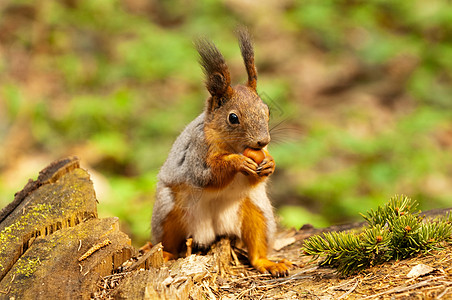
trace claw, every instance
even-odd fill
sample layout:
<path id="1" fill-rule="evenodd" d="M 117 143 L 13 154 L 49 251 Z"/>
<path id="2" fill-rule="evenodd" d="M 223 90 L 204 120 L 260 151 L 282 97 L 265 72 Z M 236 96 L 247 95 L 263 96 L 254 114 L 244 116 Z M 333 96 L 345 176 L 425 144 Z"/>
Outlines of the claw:
<path id="1" fill-rule="evenodd" d="M 261 163 L 258 167 L 257 169 L 258 175 L 262 177 L 271 175 L 274 171 L 275 169 L 275 165 L 274 161 L 271 156 L 267 156 Z"/>

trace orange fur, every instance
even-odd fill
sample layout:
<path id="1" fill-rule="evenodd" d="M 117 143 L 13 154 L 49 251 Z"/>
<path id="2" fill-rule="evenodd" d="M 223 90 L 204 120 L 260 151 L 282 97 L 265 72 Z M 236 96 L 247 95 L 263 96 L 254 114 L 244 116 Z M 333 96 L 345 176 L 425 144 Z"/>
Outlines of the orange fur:
<path id="1" fill-rule="evenodd" d="M 212 173 L 212 179 L 210 183 L 206 188 L 213 189 L 221 189 L 227 186 L 234 178 L 234 177 L 238 172 L 237 160 L 238 154 L 216 154 L 210 155 L 207 159 L 208 165 L 210 166 Z"/>
<path id="2" fill-rule="evenodd" d="M 178 257 L 186 238 L 186 231 L 184 222 L 183 211 L 179 207 L 175 206 L 171 212 L 167 216 L 163 224 L 163 236 L 162 243 L 164 250 L 168 253 L 164 253 L 165 260 L 173 259 Z"/>
<path id="3" fill-rule="evenodd" d="M 242 235 L 241 237 L 247 248 L 249 261 L 259 272 L 264 273 L 268 272 L 275 276 L 284 276 L 288 274 L 288 268 L 292 264 L 285 259 L 278 263 L 273 262 L 267 259 L 267 252 L 268 250 L 265 218 L 260 210 L 252 203 L 250 199 L 246 198 L 243 203 L 242 208 L 242 218 L 241 225 Z"/>

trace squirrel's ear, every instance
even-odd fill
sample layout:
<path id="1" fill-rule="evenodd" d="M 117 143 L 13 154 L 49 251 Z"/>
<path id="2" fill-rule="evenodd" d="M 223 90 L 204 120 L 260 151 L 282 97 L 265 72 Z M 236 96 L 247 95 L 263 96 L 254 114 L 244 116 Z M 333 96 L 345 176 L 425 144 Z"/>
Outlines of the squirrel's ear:
<path id="1" fill-rule="evenodd" d="M 248 81 L 247 85 L 251 88 L 255 90 L 257 86 L 257 71 L 255 67 L 254 60 L 254 52 L 252 43 L 250 35 L 248 31 L 245 27 L 240 27 L 237 31 L 241 52 L 246 68 L 248 76 Z"/>
<path id="2" fill-rule="evenodd" d="M 206 86 L 209 92 L 212 96 L 212 101 L 219 101 L 216 104 L 212 103 L 211 106 L 219 106 L 224 99 L 232 93 L 230 73 L 226 64 L 223 56 L 213 43 L 205 39 L 198 39 L 195 43 L 196 48 L 200 56 L 200 63 L 206 76 Z"/>

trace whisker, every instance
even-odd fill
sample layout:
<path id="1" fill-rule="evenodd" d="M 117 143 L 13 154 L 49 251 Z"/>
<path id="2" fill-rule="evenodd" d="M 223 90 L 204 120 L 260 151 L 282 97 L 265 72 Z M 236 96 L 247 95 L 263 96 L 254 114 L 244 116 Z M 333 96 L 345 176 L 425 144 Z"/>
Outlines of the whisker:
<path id="1" fill-rule="evenodd" d="M 289 118 L 285 118 L 272 125 L 269 130 L 272 139 L 272 143 L 280 144 L 280 143 L 292 141 L 301 139 L 305 132 L 304 130 L 295 126 L 291 124 L 287 124 L 290 119 Z"/>

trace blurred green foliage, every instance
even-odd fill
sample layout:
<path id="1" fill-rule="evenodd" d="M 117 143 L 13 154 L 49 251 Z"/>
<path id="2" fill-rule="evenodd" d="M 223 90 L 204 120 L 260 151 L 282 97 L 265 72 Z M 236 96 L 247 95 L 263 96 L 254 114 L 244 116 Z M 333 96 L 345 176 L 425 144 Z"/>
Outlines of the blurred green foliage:
<path id="1" fill-rule="evenodd" d="M 203 86 L 203 78 L 192 43 L 193 38 L 204 35 L 212 39 L 225 55 L 236 83 L 246 77 L 234 35 L 236 24 L 246 24 L 255 37 L 256 61 L 259 72 L 258 89 L 272 108 L 273 145 L 269 148 L 278 165 L 270 187 L 284 225 L 298 227 L 305 222 L 320 226 L 347 220 L 371 207 L 384 203 L 389 195 L 403 193 L 419 200 L 423 209 L 450 205 L 452 197 L 452 161 L 449 156 L 452 146 L 452 101 L 452 7 L 445 1 L 268 1 L 254 4 L 231 0 L 217 1 L 73 0 L 20 1 L 4 1 L 0 6 L 0 139 L 4 142 L 0 149 L 0 204 L 5 206 L 25 183 L 28 176 L 35 176 L 46 163 L 63 155 L 76 154 L 93 170 L 101 216 L 117 215 L 131 234 L 136 246 L 148 239 L 156 175 L 178 133 L 202 110 L 207 93 Z M 44 157 L 34 165 L 31 160 Z"/>

